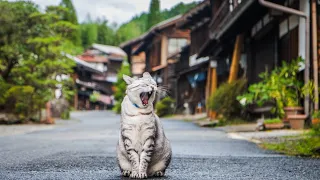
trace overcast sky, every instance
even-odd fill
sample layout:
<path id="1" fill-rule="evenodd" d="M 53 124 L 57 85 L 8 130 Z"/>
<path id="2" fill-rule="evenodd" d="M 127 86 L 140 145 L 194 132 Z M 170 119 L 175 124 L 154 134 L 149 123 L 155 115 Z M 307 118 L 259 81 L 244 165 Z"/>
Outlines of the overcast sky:
<path id="1" fill-rule="evenodd" d="M 150 0 L 73 0 L 73 3 L 76 9 L 79 21 L 82 22 L 86 17 L 89 12 L 93 20 L 99 17 L 103 17 L 103 16 L 111 22 L 116 22 L 117 24 L 121 24 L 128 21 L 135 15 L 139 14 L 144 11 L 144 12 L 148 11 Z M 200 0 L 160 0 L 161 4 L 160 5 L 161 9 L 166 9 L 171 7 L 180 2 L 188 3 L 194 1 L 202 1 Z M 31 0 L 38 4 L 43 9 L 48 5 L 55 5 L 59 4 L 61 0 Z"/>

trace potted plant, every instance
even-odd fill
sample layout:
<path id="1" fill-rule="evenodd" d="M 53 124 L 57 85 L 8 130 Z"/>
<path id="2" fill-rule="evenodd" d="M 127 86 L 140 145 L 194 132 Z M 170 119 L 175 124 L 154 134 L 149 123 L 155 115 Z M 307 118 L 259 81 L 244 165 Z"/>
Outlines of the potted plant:
<path id="1" fill-rule="evenodd" d="M 320 124 L 320 111 L 314 111 L 312 115 L 312 123 L 313 125 Z"/>
<path id="2" fill-rule="evenodd" d="M 303 110 L 304 110 L 302 106 L 301 107 L 299 102 L 300 98 L 298 90 L 296 88 L 298 87 L 287 87 L 284 94 L 284 114 L 284 122 L 289 122 L 289 121 L 288 117 L 292 115 L 296 115 L 303 114 Z"/>
<path id="3" fill-rule="evenodd" d="M 247 105 L 253 102 L 263 104 L 267 102 L 274 101 L 274 106 L 271 111 L 275 116 L 283 118 L 283 123 L 289 124 L 291 119 L 293 128 L 303 128 L 306 117 L 303 113 L 303 107 L 300 106 L 300 101 L 303 96 L 303 81 L 299 80 L 298 76 L 300 64 L 304 60 L 300 57 L 293 60 L 289 63 L 282 61 L 282 65 L 276 68 L 269 72 L 267 71 L 258 75 L 262 80 L 261 82 L 249 86 L 248 93 L 238 97 L 238 100 L 244 104 L 248 107 Z"/>
<path id="4" fill-rule="evenodd" d="M 264 123 L 265 130 L 266 129 L 280 129 L 284 127 L 284 124 L 280 118 L 275 118 L 271 119 L 265 119 L 263 123 Z"/>

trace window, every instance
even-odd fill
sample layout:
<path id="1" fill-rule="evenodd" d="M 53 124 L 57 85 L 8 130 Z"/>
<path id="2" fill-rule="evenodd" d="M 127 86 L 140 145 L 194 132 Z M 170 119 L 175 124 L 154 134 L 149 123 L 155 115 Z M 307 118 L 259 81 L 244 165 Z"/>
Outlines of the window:
<path id="1" fill-rule="evenodd" d="M 169 39 L 168 48 L 168 56 L 169 56 L 180 51 L 183 47 L 187 45 L 188 41 L 187 43 L 187 39 L 181 38 L 171 38 Z"/>

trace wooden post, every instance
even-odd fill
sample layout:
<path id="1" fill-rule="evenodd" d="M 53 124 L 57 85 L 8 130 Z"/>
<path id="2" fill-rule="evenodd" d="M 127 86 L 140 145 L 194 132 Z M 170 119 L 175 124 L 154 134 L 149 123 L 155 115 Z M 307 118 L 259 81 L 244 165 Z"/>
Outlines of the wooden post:
<path id="1" fill-rule="evenodd" d="M 51 115 L 51 104 L 52 103 L 48 102 L 46 104 L 46 123 L 49 124 L 54 124 L 54 120 Z"/>
<path id="2" fill-rule="evenodd" d="M 206 89 L 206 103 L 208 104 L 209 99 L 210 95 L 211 83 L 211 70 L 210 63 L 209 63 L 207 72 L 207 76 Z M 207 105 L 206 106 L 207 117 L 210 117 L 210 111 Z"/>
<path id="3" fill-rule="evenodd" d="M 74 103 L 74 109 L 77 110 L 78 110 L 78 92 L 77 88 L 75 88 Z M 74 84 L 76 84 L 77 75 L 75 72 L 72 76 Z"/>
<path id="4" fill-rule="evenodd" d="M 211 88 L 210 93 L 211 95 L 214 94 L 217 88 L 217 83 L 218 79 L 217 78 L 217 74 L 216 67 L 214 67 L 213 69 L 212 67 L 211 74 Z M 216 112 L 212 111 L 211 111 L 210 115 L 210 119 L 215 119 L 217 114 Z"/>
<path id="5" fill-rule="evenodd" d="M 78 92 L 76 88 L 74 98 L 74 109 L 77 110 L 78 110 Z"/>
<path id="6" fill-rule="evenodd" d="M 243 43 L 243 35 L 238 35 L 236 39 L 235 45 L 232 58 L 232 63 L 230 68 L 230 72 L 229 76 L 228 83 L 230 83 L 237 79 L 238 71 L 239 67 L 239 63 L 241 55 L 241 51 Z"/>
<path id="7" fill-rule="evenodd" d="M 312 0 L 312 7 L 311 5 L 312 11 L 312 43 L 313 61 L 313 65 L 314 83 L 314 95 L 315 99 L 314 106 L 314 110 L 317 111 L 319 110 L 319 102 L 318 97 L 319 99 L 318 82 L 318 57 L 317 52 L 318 54 L 317 43 L 317 11 L 316 6 L 317 8 L 316 0 Z"/>
<path id="8" fill-rule="evenodd" d="M 208 68 L 207 80 L 206 95 L 208 101 L 210 97 L 216 90 L 217 88 L 217 83 L 218 81 L 216 68 L 217 66 L 217 62 L 215 61 L 211 61 Z M 211 119 L 217 118 L 216 117 L 216 112 L 211 111 L 207 106 L 207 116 Z"/>

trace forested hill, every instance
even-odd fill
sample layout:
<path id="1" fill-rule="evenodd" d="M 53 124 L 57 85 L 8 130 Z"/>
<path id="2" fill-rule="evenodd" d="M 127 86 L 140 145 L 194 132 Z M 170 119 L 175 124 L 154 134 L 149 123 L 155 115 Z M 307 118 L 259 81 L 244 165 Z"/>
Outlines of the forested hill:
<path id="1" fill-rule="evenodd" d="M 147 25 L 148 27 L 148 13 L 143 13 L 134 17 L 128 22 L 123 24 L 118 28 L 114 27 L 114 25 L 109 24 L 109 22 L 105 20 L 94 20 L 96 21 L 88 20 L 81 24 L 82 44 L 84 48 L 88 47 L 91 43 L 97 43 L 113 45 L 117 46 L 121 43 L 126 41 L 137 37 L 141 35 L 148 30 Z M 196 6 L 199 3 L 195 2 L 185 4 L 181 2 L 171 8 L 160 11 L 160 21 L 162 21 L 186 12 L 190 9 Z"/>

